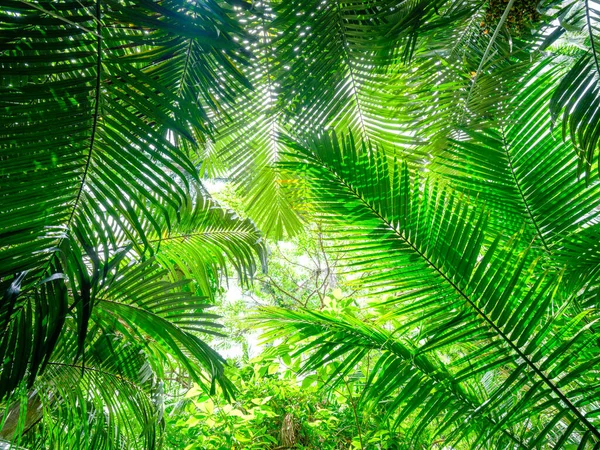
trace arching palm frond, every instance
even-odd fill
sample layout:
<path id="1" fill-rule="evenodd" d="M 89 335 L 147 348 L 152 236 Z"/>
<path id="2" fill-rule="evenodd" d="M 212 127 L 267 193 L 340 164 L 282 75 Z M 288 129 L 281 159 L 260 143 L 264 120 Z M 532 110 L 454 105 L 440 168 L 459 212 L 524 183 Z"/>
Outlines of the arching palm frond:
<path id="1" fill-rule="evenodd" d="M 270 1 L 255 2 L 249 11 L 239 14 L 239 20 L 244 22 L 249 35 L 253 39 L 247 43 L 253 55 L 249 65 L 242 72 L 251 82 L 254 89 L 239 96 L 230 108 L 225 108 L 218 117 L 214 142 L 207 146 L 208 161 L 203 170 L 208 172 L 223 173 L 237 185 L 238 191 L 246 203 L 246 213 L 267 236 L 277 239 L 296 234 L 302 226 L 297 211 L 291 206 L 294 200 L 292 192 L 276 166 L 281 157 L 282 149 L 277 137 L 282 130 L 281 109 L 276 103 L 280 92 L 279 80 L 283 69 L 274 41 L 277 31 L 272 27 L 273 11 Z"/>
<path id="2" fill-rule="evenodd" d="M 552 129 L 550 112 L 547 106 L 562 72 L 561 66 L 546 60 L 533 68 L 526 78 L 521 81 L 523 87 L 518 89 L 519 93 L 507 105 L 507 113 L 495 126 L 478 131 L 467 130 L 463 138 L 452 143 L 433 160 L 430 170 L 446 178 L 456 188 L 485 202 L 492 214 L 495 230 L 515 233 L 527 222 L 528 228 L 527 235 L 543 250 L 558 256 L 562 253 L 564 246 L 570 247 L 582 237 L 596 232 L 594 225 L 598 218 L 596 207 L 600 198 L 597 177 L 591 177 L 589 187 L 577 176 L 577 159 L 573 145 L 561 139 L 560 130 Z M 580 259 L 576 264 L 584 264 Z M 566 261 L 558 259 L 561 264 Z"/>
<path id="3" fill-rule="evenodd" d="M 252 224 L 235 218 L 198 193 L 201 189 L 194 148 L 212 133 L 211 116 L 232 101 L 236 91 L 249 84 L 238 68 L 248 59 L 239 40 L 243 34 L 230 5 L 212 2 L 99 1 L 9 2 L 0 7 L 0 64 L 2 71 L 0 90 L 0 211 L 4 219 L 0 231 L 0 287 L 3 297 L 0 307 L 1 400 L 9 406 L 21 390 L 45 389 L 44 402 L 56 396 L 65 399 L 64 415 L 73 418 L 74 404 L 84 405 L 90 395 L 97 411 L 81 415 L 79 424 L 103 414 L 102 403 L 122 418 L 96 421 L 98 448 L 114 448 L 143 432 L 147 443 L 137 447 L 152 448 L 158 424 L 148 406 L 148 391 L 127 391 L 145 415 L 128 431 L 126 408 L 137 409 L 126 401 L 111 403 L 109 388 L 122 375 L 85 369 L 94 329 L 112 318 L 111 326 L 119 328 L 133 346 L 159 331 L 161 348 L 153 348 L 154 371 L 160 373 L 160 365 L 176 363 L 187 367 L 200 382 L 204 371 L 228 393 L 231 388 L 221 374 L 222 359 L 194 334 L 212 324 L 213 316 L 204 313 L 205 302 L 194 296 L 198 285 L 205 296 L 219 281 L 220 274 L 231 261 L 242 278 L 251 276 L 262 253 L 259 234 Z M 155 270 L 152 280 L 125 277 L 132 288 L 142 281 L 158 283 L 150 310 L 126 301 L 128 297 L 106 298 L 101 296 L 114 277 L 123 277 L 126 264 L 146 268 L 151 260 Z M 167 283 L 169 271 L 176 273 L 173 258 L 184 250 L 201 256 L 185 274 L 198 276 L 197 284 L 176 295 L 170 291 L 182 287 L 179 275 L 176 283 Z M 51 383 L 59 365 L 77 389 L 70 398 L 66 378 L 59 388 Z M 161 242 L 168 236 L 160 264 L 149 258 L 161 251 Z M 173 242 L 184 235 L 191 238 L 185 245 Z"/>
<path id="4" fill-rule="evenodd" d="M 34 396 L 35 400 L 22 407 L 18 402 L 13 404 L 2 431 L 2 437 L 48 447 L 73 448 L 155 448 L 159 440 L 162 409 L 160 388 L 166 370 L 184 371 L 207 392 L 215 392 L 217 385 L 225 396 L 230 396 L 234 389 L 223 373 L 224 360 L 201 339 L 199 335 L 216 334 L 221 325 L 214 321 L 219 317 L 206 311 L 212 305 L 189 291 L 190 280 L 183 280 L 173 283 L 166 280 L 168 271 L 151 258 L 145 262 L 103 270 L 106 274 L 92 289 L 90 314 L 82 343 L 80 327 L 76 317 L 67 316 L 55 349 L 47 360 L 43 361 L 43 368 L 30 389 L 21 395 Z M 82 433 L 65 433 L 69 427 L 78 427 Z M 25 385 L 10 397 L 14 403 Z"/>
<path id="5" fill-rule="evenodd" d="M 282 93 L 280 100 L 286 111 L 287 117 L 295 135 L 327 126 L 337 130 L 352 130 L 356 136 L 393 147 L 405 147 L 413 143 L 414 139 L 400 127 L 394 115 L 396 110 L 385 100 L 390 98 L 393 88 L 390 84 L 393 79 L 387 75 L 387 65 L 394 61 L 392 57 L 383 61 L 377 48 L 392 48 L 395 38 L 381 35 L 381 27 L 387 24 L 390 11 L 395 11 L 397 5 L 404 2 L 392 2 L 384 0 L 368 2 L 282 2 L 277 9 L 278 15 L 273 24 L 284 31 L 277 41 L 280 56 L 286 63 L 286 70 L 282 75 Z"/>
<path id="6" fill-rule="evenodd" d="M 262 312 L 268 330 L 263 337 L 271 339 L 285 339 L 297 348 L 296 354 L 312 352 L 304 362 L 302 370 L 306 373 L 316 370 L 326 364 L 338 362 L 327 381 L 329 388 L 342 383 L 345 377 L 356 375 L 359 363 L 370 360 L 370 372 L 363 374 L 367 379 L 361 387 L 360 397 L 363 408 L 368 408 L 381 404 L 397 426 L 406 421 L 406 446 L 431 445 L 421 434 L 427 430 L 432 441 L 442 434 L 449 444 L 464 438 L 497 448 L 529 448 L 526 444 L 527 432 L 523 423 L 504 428 L 495 413 L 483 407 L 480 380 L 468 384 L 461 380 L 434 354 L 422 354 L 417 344 L 409 338 L 371 322 L 366 322 L 347 314 L 335 314 L 311 311 L 293 311 L 266 307 Z"/>
<path id="7" fill-rule="evenodd" d="M 522 419 L 540 413 L 545 419 L 537 425 L 530 424 L 526 441 L 534 447 L 541 442 L 577 441 L 594 443 L 600 438 L 595 411 L 598 394 L 590 383 L 598 356 L 594 332 L 578 325 L 589 311 L 577 315 L 571 304 L 574 295 L 562 281 L 563 273 L 540 269 L 530 246 L 519 237 L 486 239 L 488 216 L 474 204 L 434 182 L 412 178 L 406 169 L 399 165 L 389 168 L 383 157 L 372 148 L 356 145 L 349 136 L 340 143 L 333 137 L 324 136 L 313 140 L 309 146 L 289 143 L 299 162 L 287 166 L 304 173 L 313 189 L 313 200 L 320 210 L 320 220 L 332 225 L 336 251 L 351 270 L 368 274 L 360 280 L 362 287 L 390 295 L 388 312 L 379 320 L 392 321 L 399 336 L 420 336 L 419 353 L 437 352 L 450 345 L 461 349 L 465 357 L 448 365 L 456 369 L 459 379 L 467 382 L 488 371 L 496 377 L 488 391 L 484 409 L 500 421 L 488 436 L 521 424 Z M 437 417 L 447 429 L 453 422 L 452 415 L 446 417 L 435 401 L 423 416 L 425 421 Z"/>
<path id="8" fill-rule="evenodd" d="M 30 448 L 63 448 L 67 449 L 90 448 L 106 449 L 119 448 L 156 448 L 160 439 L 160 420 L 162 413 L 160 386 L 144 354 L 143 346 L 132 344 L 113 332 L 109 332 L 92 329 L 90 333 L 90 347 L 86 363 L 66 363 L 67 359 L 52 361 L 45 372 L 36 382 L 36 389 L 30 395 L 26 410 L 14 407 L 12 421 L 26 415 L 20 436 L 12 440 Z M 61 342 L 61 350 L 65 350 L 63 344 L 68 347 L 68 342 Z M 74 427 L 78 429 L 78 433 L 68 432 Z"/>
<path id="9" fill-rule="evenodd" d="M 168 364 L 170 358 L 186 368 L 189 374 L 201 385 L 208 385 L 214 391 L 214 383 L 218 382 L 226 394 L 230 394 L 231 390 L 229 383 L 223 376 L 223 359 L 193 332 L 212 333 L 222 326 L 213 321 L 218 317 L 205 311 L 212 306 L 204 302 L 194 294 L 183 289 L 189 284 L 189 280 L 181 280 L 176 283 L 164 281 L 166 270 L 157 265 L 154 260 L 149 260 L 121 272 L 114 281 L 110 282 L 97 294 L 94 317 L 107 328 L 121 333 L 133 342 L 140 340 L 150 348 L 156 362 L 156 371 L 160 370 L 161 362 Z"/>
<path id="10" fill-rule="evenodd" d="M 599 110 L 600 100 L 598 85 L 600 73 L 600 6 L 597 2 L 587 0 L 558 2 L 561 20 L 559 25 L 568 32 L 575 35 L 571 41 L 583 40 L 582 44 L 575 47 L 575 51 L 568 52 L 569 56 L 573 56 L 570 69 L 558 85 L 550 102 L 553 121 L 557 123 L 560 116 L 562 122 L 563 138 L 568 134 L 575 145 L 579 156 L 579 172 L 586 175 L 588 182 L 591 175 L 592 166 L 597 162 L 597 150 L 600 134 L 598 126 L 600 122 Z"/>

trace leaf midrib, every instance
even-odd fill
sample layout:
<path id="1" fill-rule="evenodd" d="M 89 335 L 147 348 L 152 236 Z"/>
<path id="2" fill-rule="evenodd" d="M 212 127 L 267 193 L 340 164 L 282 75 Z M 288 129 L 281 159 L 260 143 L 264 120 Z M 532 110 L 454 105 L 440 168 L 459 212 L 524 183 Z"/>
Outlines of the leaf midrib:
<path id="1" fill-rule="evenodd" d="M 598 60 L 594 37 L 593 30 L 591 23 L 590 14 L 589 0 L 585 0 L 586 18 L 587 27 L 591 44 L 592 52 L 595 64 L 598 75 L 600 75 L 600 64 Z"/>
<path id="2" fill-rule="evenodd" d="M 98 127 L 99 108 L 101 89 L 102 55 L 102 42 L 101 5 L 101 0 L 96 0 L 96 25 L 97 47 L 96 76 L 94 113 L 93 118 L 92 131 L 90 139 L 90 143 L 88 153 L 84 170 L 77 196 L 73 205 L 70 217 L 67 223 L 67 229 L 69 229 L 71 225 L 78 207 L 87 179 L 91 163 L 95 140 Z"/>
<path id="3" fill-rule="evenodd" d="M 501 131 L 503 150 L 504 149 L 506 156 L 509 170 L 512 176 L 515 185 L 528 215 L 543 245 L 546 252 L 550 253 L 549 247 L 539 226 L 527 199 L 521 187 L 521 184 L 517 176 L 516 171 L 513 165 L 512 156 L 510 153 L 509 146 L 503 128 Z"/>
<path id="4" fill-rule="evenodd" d="M 345 62 L 348 68 L 352 85 L 352 91 L 354 96 L 363 134 L 366 139 L 369 140 L 369 135 L 368 135 L 361 106 L 358 95 L 358 88 L 348 49 L 350 48 L 347 40 L 345 28 L 343 24 L 343 18 L 340 11 L 339 0 L 336 0 L 335 2 L 339 28 L 343 43 L 343 50 Z"/>

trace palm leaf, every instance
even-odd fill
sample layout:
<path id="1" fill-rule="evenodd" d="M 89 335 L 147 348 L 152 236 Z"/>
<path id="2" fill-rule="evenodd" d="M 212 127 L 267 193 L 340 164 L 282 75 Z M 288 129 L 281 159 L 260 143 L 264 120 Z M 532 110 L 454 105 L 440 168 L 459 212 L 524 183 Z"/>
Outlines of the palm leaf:
<path id="1" fill-rule="evenodd" d="M 587 39 L 586 46 L 587 51 L 578 51 L 573 60 L 569 71 L 562 79 L 555 91 L 550 103 L 553 121 L 557 121 L 562 114 L 562 123 L 563 137 L 566 138 L 567 132 L 575 145 L 579 156 L 579 173 L 585 174 L 588 183 L 591 175 L 591 168 L 597 158 L 596 152 L 599 138 L 598 119 L 598 108 L 599 100 L 597 84 L 600 71 L 599 61 L 600 57 L 599 39 L 600 35 L 600 9 L 597 4 L 586 0 L 579 2 L 565 2 L 561 11 L 563 20 L 562 26 L 569 29 L 581 29 Z"/>
<path id="2" fill-rule="evenodd" d="M 492 219 L 497 222 L 494 228 L 510 233 L 518 231 L 524 222 L 529 224 L 528 237 L 536 239 L 538 245 L 544 250 L 559 255 L 564 245 L 571 245 L 568 241 L 580 239 L 575 235 L 595 232 L 593 225 L 597 220 L 596 206 L 599 194 L 596 177 L 590 177 L 590 187 L 577 177 L 577 159 L 572 143 L 562 141 L 559 130 L 552 130 L 550 114 L 546 107 L 554 89 L 553 83 L 561 76 L 561 66 L 546 60 L 535 66 L 517 89 L 520 93 L 509 102 L 510 113 L 498 121 L 497 125 L 478 131 L 466 130 L 461 139 L 456 139 L 443 151 L 438 153 L 431 166 L 431 170 L 445 178 L 456 188 L 484 201 L 496 217 Z"/>
<path id="3" fill-rule="evenodd" d="M 397 319 L 401 324 L 397 331 L 401 333 L 417 330 L 427 340 L 421 351 L 429 352 L 465 342 L 475 342 L 480 350 L 465 356 L 462 377 L 469 378 L 477 373 L 503 366 L 512 376 L 500 381 L 490 395 L 497 401 L 485 404 L 497 406 L 503 418 L 499 430 L 506 424 L 517 423 L 524 411 L 544 411 L 544 416 L 563 424 L 565 433 L 574 431 L 567 426 L 573 421 L 594 440 L 599 433 L 592 409 L 588 408 L 581 389 L 593 375 L 590 361 L 595 360 L 595 349 L 588 346 L 593 339 L 587 332 L 562 333 L 561 328 L 572 319 L 569 312 L 571 297 L 561 284 L 562 275 L 539 271 L 536 262 L 531 263 L 530 249 L 516 237 L 507 241 L 500 236 L 484 246 L 487 216 L 466 200 L 458 201 L 453 192 L 426 181 L 411 180 L 406 169 L 397 165 L 390 170 L 384 158 L 369 148 L 356 146 L 350 136 L 339 143 L 334 136 L 314 139 L 309 147 L 290 142 L 299 160 L 294 167 L 307 173 L 323 220 L 335 225 L 343 217 L 347 224 L 333 233 L 336 240 L 333 250 L 339 252 L 351 271 L 368 272 L 360 281 L 363 287 L 391 294 L 389 313 L 383 318 Z M 552 353 L 564 363 L 552 360 L 540 362 L 552 344 L 561 345 L 566 342 L 573 351 Z M 534 440 L 556 439 L 545 429 L 537 429 Z M 526 393 L 534 400 L 519 403 L 517 408 L 505 409 L 513 403 L 510 396 L 529 398 Z M 589 388 L 585 396 L 592 401 L 598 395 Z"/>
<path id="4" fill-rule="evenodd" d="M 251 11 L 240 13 L 239 20 L 244 22 L 250 36 L 256 36 L 250 45 L 253 52 L 251 64 L 242 71 L 253 84 L 254 90 L 240 95 L 236 102 L 229 108 L 225 108 L 218 117 L 217 127 L 214 140 L 207 148 L 208 162 L 202 168 L 209 173 L 225 175 L 236 184 L 238 193 L 247 201 L 246 213 L 267 236 L 277 239 L 296 234 L 301 227 L 300 218 L 292 206 L 294 200 L 292 191 L 287 188 L 285 176 L 276 169 L 276 163 L 280 160 L 283 149 L 278 140 L 278 135 L 282 130 L 281 109 L 277 104 L 280 89 L 277 81 L 283 69 L 278 61 L 279 56 L 273 42 L 277 32 L 271 25 L 273 14 L 270 2 L 257 2 Z"/>
<path id="5" fill-rule="evenodd" d="M 356 136 L 393 147 L 406 147 L 415 141 L 399 127 L 392 108 L 385 100 L 394 93 L 393 78 L 386 76 L 387 64 L 394 60 L 382 60 L 375 51 L 379 47 L 392 47 L 391 42 L 381 43 L 378 29 L 389 21 L 387 17 L 401 2 L 383 1 L 364 2 L 303 2 L 300 9 L 297 2 L 284 2 L 279 5 L 274 25 L 283 31 L 277 42 L 280 57 L 289 67 L 282 76 L 282 93 L 280 102 L 286 110 L 288 119 L 296 134 L 317 128 L 331 127 L 337 130 L 352 130 Z"/>
<path id="6" fill-rule="evenodd" d="M 448 428 L 456 430 L 445 435 L 447 441 L 452 442 L 454 435 L 471 433 L 489 445 L 493 444 L 497 448 L 527 447 L 520 430 L 504 430 L 496 436 L 492 436 L 499 421 L 481 407 L 481 401 L 472 387 L 459 382 L 435 355 L 425 355 L 409 340 L 374 323 L 362 321 L 348 314 L 342 315 L 304 310 L 295 311 L 273 308 L 263 308 L 259 316 L 263 325 L 270 329 L 263 336 L 267 340 L 282 339 L 293 344 L 297 349 L 294 355 L 307 354 L 302 370 L 305 374 L 315 370 L 330 362 L 340 361 L 329 378 L 331 388 L 341 382 L 344 377 L 351 376 L 357 370 L 356 363 L 370 358 L 372 368 L 361 390 L 360 398 L 365 408 L 381 403 L 397 426 L 407 418 L 414 419 L 411 413 L 418 412 L 413 429 L 442 426 L 446 433 Z M 426 422 L 436 417 L 428 417 L 428 412 L 441 406 L 438 415 L 447 414 L 451 416 L 440 424 Z M 420 442 L 420 433 L 411 433 L 411 441 L 415 446 Z M 468 433 L 461 429 L 468 420 Z M 432 432 L 432 441 L 442 429 Z"/>
<path id="7" fill-rule="evenodd" d="M 240 85 L 247 84 L 236 65 L 246 61 L 232 36 L 242 31 L 231 17 L 232 9 L 210 2 L 201 7 L 186 2 L 108 2 L 62 2 L 48 3 L 8 2 L 0 12 L 3 33 L 0 54 L 2 64 L 0 146 L 1 172 L 0 209 L 5 220 L 0 231 L 0 285 L 4 298 L 1 310 L 2 397 L 7 396 L 27 377 L 29 387 L 48 362 L 66 320 L 75 319 L 78 355 L 83 354 L 94 303 L 100 286 L 118 269 L 129 245 L 139 257 L 156 252 L 163 237 L 187 214 L 185 233 L 193 234 L 208 203 L 195 197 L 202 185 L 189 148 L 199 140 L 204 140 L 211 128 L 206 122 L 210 110 L 221 107 L 194 96 L 189 84 L 218 85 L 225 72 Z M 219 226 L 246 230 L 234 238 L 223 235 L 213 240 L 205 252 L 206 258 L 218 256 L 219 260 L 207 262 L 199 282 L 207 292 L 212 277 L 231 259 L 241 275 L 254 272 L 254 260 L 250 253 L 259 250 L 258 237 L 249 224 L 239 225 L 231 218 L 222 218 Z M 196 58 L 188 69 L 179 67 L 183 48 L 191 50 L 184 55 Z M 223 87 L 221 105 L 231 100 L 231 91 Z M 204 73 L 199 64 L 219 67 L 211 73 Z"/>

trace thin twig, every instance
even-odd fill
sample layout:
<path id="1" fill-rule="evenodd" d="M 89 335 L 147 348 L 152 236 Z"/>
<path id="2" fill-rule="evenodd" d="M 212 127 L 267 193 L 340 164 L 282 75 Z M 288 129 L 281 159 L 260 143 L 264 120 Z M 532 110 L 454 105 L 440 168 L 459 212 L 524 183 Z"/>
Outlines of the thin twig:
<path id="1" fill-rule="evenodd" d="M 358 415 L 355 403 L 349 386 L 347 382 L 344 378 L 342 378 L 344 383 L 345 384 L 348 391 L 349 399 L 353 412 L 359 438 L 361 447 L 361 449 L 362 449 L 366 448 L 364 446 L 361 429 L 358 417 Z"/>

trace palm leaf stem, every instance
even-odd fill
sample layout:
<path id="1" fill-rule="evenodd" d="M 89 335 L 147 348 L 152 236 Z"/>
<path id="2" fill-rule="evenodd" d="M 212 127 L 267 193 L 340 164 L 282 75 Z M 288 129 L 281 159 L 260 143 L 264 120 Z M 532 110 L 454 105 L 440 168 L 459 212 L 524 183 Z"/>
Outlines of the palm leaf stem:
<path id="1" fill-rule="evenodd" d="M 338 18 L 338 24 L 343 42 L 344 46 L 344 55 L 349 71 L 352 86 L 352 90 L 355 100 L 363 135 L 367 140 L 369 139 L 365 124 L 363 115 L 358 95 L 358 90 L 353 68 L 348 51 L 350 47 L 346 35 L 346 31 L 343 25 L 343 18 L 340 11 L 339 0 L 336 0 L 336 11 Z"/>
<path id="2" fill-rule="evenodd" d="M 86 181 L 90 166 L 97 129 L 99 114 L 99 108 L 101 88 L 102 56 L 102 40 L 101 33 L 102 29 L 101 18 L 101 0 L 96 0 L 96 23 L 97 49 L 96 72 L 95 100 L 93 122 L 89 149 L 85 166 L 79 190 L 72 209 L 71 215 L 67 224 L 67 229 L 69 228 L 77 209 Z"/>
<path id="3" fill-rule="evenodd" d="M 98 128 L 99 108 L 101 89 L 102 51 L 102 41 L 101 4 L 101 0 L 96 0 L 96 32 L 89 30 L 58 15 L 44 9 L 32 3 L 22 0 L 23 3 L 51 16 L 64 21 L 92 34 L 97 37 L 96 81 L 95 88 L 95 99 L 93 121 L 88 153 L 79 189 L 66 226 L 66 230 L 68 231 L 73 220 L 83 192 L 90 166 L 97 128 Z M 48 259 L 44 269 L 40 272 L 42 278 L 46 274 L 57 252 L 55 251 Z M 79 303 L 75 301 L 68 310 L 71 311 Z M 58 242 L 56 247 L 59 248 L 61 243 L 65 240 L 63 236 Z"/>
<path id="4" fill-rule="evenodd" d="M 509 14 L 515 0 L 509 0 L 509 1 L 499 22 L 495 29 L 494 33 L 491 38 L 482 57 L 472 81 L 469 90 L 465 103 L 465 109 L 463 109 L 463 113 L 461 118 L 461 122 L 463 121 L 466 110 L 467 105 L 468 105 L 472 95 L 474 87 L 475 86 L 483 68 L 484 64 L 487 62 L 488 56 L 495 41 L 497 37 Z"/>
<path id="5" fill-rule="evenodd" d="M 190 38 L 189 43 L 186 52 L 186 57 L 184 65 L 182 72 L 181 78 L 177 92 L 177 97 L 181 97 L 185 79 L 187 75 L 189 67 L 189 62 L 191 58 L 192 49 L 193 49 L 194 40 Z"/>
<path id="6" fill-rule="evenodd" d="M 501 129 L 501 134 L 503 146 L 506 154 L 507 160 L 512 177 L 519 194 L 532 223 L 533 224 L 546 252 L 550 252 L 548 245 L 530 208 L 529 203 L 522 189 L 521 184 L 519 180 L 516 175 L 515 169 L 513 165 L 513 160 L 511 155 L 509 151 L 509 146 L 506 140 L 506 137 L 504 132 L 504 128 Z"/>

